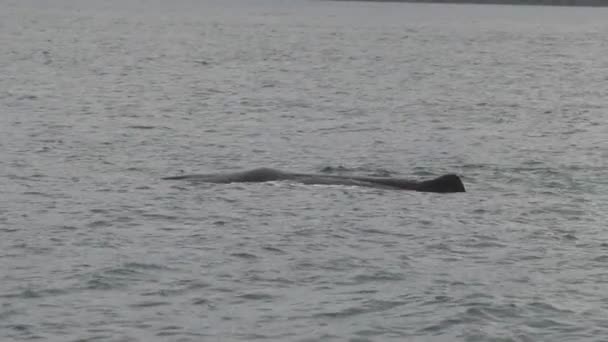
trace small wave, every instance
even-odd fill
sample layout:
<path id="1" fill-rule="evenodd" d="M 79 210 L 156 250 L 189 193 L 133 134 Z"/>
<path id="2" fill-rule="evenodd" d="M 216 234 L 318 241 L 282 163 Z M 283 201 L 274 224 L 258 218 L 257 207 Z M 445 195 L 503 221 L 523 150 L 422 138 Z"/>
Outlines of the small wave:
<path id="1" fill-rule="evenodd" d="M 86 225 L 87 227 L 91 228 L 95 228 L 110 227 L 112 224 L 110 222 L 103 220 L 96 220 Z"/>
<path id="2" fill-rule="evenodd" d="M 229 254 L 232 256 L 245 259 L 255 259 L 259 258 L 255 255 L 247 253 L 242 252 L 240 253 L 235 253 Z"/>
<path id="3" fill-rule="evenodd" d="M 355 316 L 362 314 L 381 312 L 389 310 L 406 304 L 405 302 L 399 301 L 369 300 L 361 306 L 351 307 L 341 310 L 337 311 L 325 312 L 312 315 L 315 318 L 343 318 Z"/>
<path id="4" fill-rule="evenodd" d="M 167 266 L 157 264 L 147 263 L 130 262 L 123 264 L 123 267 L 116 270 L 169 270 L 173 270 L 173 269 Z"/>
<path id="5" fill-rule="evenodd" d="M 9 293 L 0 295 L 0 298 L 16 298 L 25 299 L 40 298 L 50 296 L 54 296 L 66 294 L 71 293 L 70 289 L 58 289 L 47 289 L 39 290 L 27 289 L 19 292 L 13 293 Z"/>
<path id="6" fill-rule="evenodd" d="M 157 214 L 142 214 L 141 216 L 145 218 L 157 220 L 157 219 L 161 220 L 174 221 L 181 219 L 180 217 L 171 215 Z"/>
<path id="7" fill-rule="evenodd" d="M 127 126 L 127 128 L 133 129 L 148 130 L 157 128 L 159 128 L 155 126 L 139 125 L 130 125 L 132 126 Z"/>
<path id="8" fill-rule="evenodd" d="M 162 265 L 132 262 L 116 267 L 109 267 L 86 274 L 79 277 L 84 278 L 85 289 L 94 290 L 108 290 L 126 287 L 131 284 L 146 281 L 153 275 L 160 270 L 171 270 L 171 268 Z"/>
<path id="9" fill-rule="evenodd" d="M 194 298 L 192 302 L 193 305 L 211 305 L 211 303 L 209 299 L 205 298 Z"/>
<path id="10" fill-rule="evenodd" d="M 270 246 L 263 246 L 262 249 L 273 252 L 283 254 L 287 253 L 286 252 L 278 248 Z"/>
<path id="11" fill-rule="evenodd" d="M 526 307 L 537 313 L 545 315 L 552 314 L 568 314 L 573 313 L 573 311 L 565 309 L 561 309 L 556 306 L 549 303 L 543 302 L 531 302 L 533 303 L 529 303 Z"/>
<path id="12" fill-rule="evenodd" d="M 379 271 L 371 274 L 363 274 L 357 275 L 351 278 L 354 284 L 361 284 L 369 282 L 375 282 L 396 281 L 403 280 L 405 277 L 403 273 L 395 273 L 383 271 Z"/>
<path id="13" fill-rule="evenodd" d="M 460 311 L 453 314 L 449 317 L 443 319 L 437 323 L 422 328 L 418 331 L 423 334 L 434 333 L 440 333 L 448 330 L 456 326 L 461 326 L 475 323 L 476 324 L 487 322 L 500 322 L 508 319 L 512 319 L 521 316 L 521 309 L 512 304 L 501 304 L 477 303 L 471 303 L 465 305 L 464 311 Z"/>
<path id="14" fill-rule="evenodd" d="M 525 325 L 532 328 L 542 329 L 545 330 L 550 329 L 554 329 L 559 327 L 563 328 L 572 325 L 569 323 L 563 322 L 557 321 L 559 320 L 545 318 L 541 318 L 539 319 L 532 319 L 527 321 Z"/>
<path id="15" fill-rule="evenodd" d="M 602 255 L 597 257 L 596 257 L 592 259 L 593 261 L 598 262 L 608 262 L 608 255 Z"/>
<path id="16" fill-rule="evenodd" d="M 10 324 L 12 325 L 7 325 L 6 328 L 7 328 L 18 331 L 23 332 L 29 331 L 33 329 L 34 327 L 33 325 L 25 324 Z"/>
<path id="17" fill-rule="evenodd" d="M 269 301 L 275 298 L 275 296 L 267 294 L 261 293 L 246 293 L 248 294 L 243 294 L 236 297 L 248 300 L 265 300 Z"/>
<path id="18" fill-rule="evenodd" d="M 22 95 L 18 97 L 17 100 L 34 100 L 38 99 L 38 96 L 34 95 Z"/>
<path id="19" fill-rule="evenodd" d="M 482 249 L 485 248 L 503 248 L 507 246 L 507 245 L 502 243 L 490 241 L 474 241 L 476 242 L 465 243 L 461 246 L 472 248 Z"/>
<path id="20" fill-rule="evenodd" d="M 23 195 L 34 196 L 39 196 L 47 198 L 52 198 L 55 197 L 51 194 L 46 194 L 41 192 L 33 191 L 27 191 L 22 193 Z"/>
<path id="21" fill-rule="evenodd" d="M 387 231 L 382 230 L 373 228 L 369 228 L 367 229 L 361 229 L 360 232 L 363 233 L 371 234 L 386 235 L 391 236 L 408 237 L 412 237 L 412 234 L 408 234 L 404 233 Z"/>
<path id="22" fill-rule="evenodd" d="M 155 307 L 168 305 L 172 304 L 170 302 L 158 301 L 146 301 L 142 302 L 133 304 L 130 304 L 129 307 L 136 308 Z"/>

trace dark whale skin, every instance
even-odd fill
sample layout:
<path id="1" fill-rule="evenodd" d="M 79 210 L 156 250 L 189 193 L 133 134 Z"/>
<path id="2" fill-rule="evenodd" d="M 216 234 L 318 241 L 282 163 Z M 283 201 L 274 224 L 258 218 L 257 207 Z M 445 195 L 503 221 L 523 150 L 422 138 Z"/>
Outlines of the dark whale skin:
<path id="1" fill-rule="evenodd" d="M 198 182 L 217 183 L 254 182 L 262 182 L 288 180 L 308 184 L 349 185 L 390 189 L 413 190 L 411 191 L 442 193 L 453 193 L 466 192 L 464 185 L 459 176 L 452 174 L 448 174 L 432 179 L 424 181 L 415 181 L 399 178 L 354 176 L 344 175 L 328 175 L 316 174 L 294 173 L 286 172 L 270 168 L 259 168 L 251 170 L 233 173 L 217 174 L 198 174 L 167 177 L 163 178 L 165 180 L 185 180 Z"/>

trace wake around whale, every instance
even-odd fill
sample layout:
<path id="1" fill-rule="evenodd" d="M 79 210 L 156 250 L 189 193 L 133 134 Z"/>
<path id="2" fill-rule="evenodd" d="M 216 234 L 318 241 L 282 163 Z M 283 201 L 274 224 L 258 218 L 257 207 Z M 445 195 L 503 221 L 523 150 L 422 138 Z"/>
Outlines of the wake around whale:
<path id="1" fill-rule="evenodd" d="M 162 178 L 166 180 L 185 180 L 197 182 L 216 183 L 257 182 L 265 182 L 286 180 L 306 184 L 346 185 L 372 187 L 376 188 L 409 190 L 423 192 L 448 193 L 465 192 L 465 188 L 460 178 L 454 174 L 447 174 L 430 180 L 422 181 L 415 181 L 398 178 L 339 175 L 292 173 L 269 168 L 259 168 L 251 170 L 233 173 L 217 174 L 205 174 L 183 175 Z"/>

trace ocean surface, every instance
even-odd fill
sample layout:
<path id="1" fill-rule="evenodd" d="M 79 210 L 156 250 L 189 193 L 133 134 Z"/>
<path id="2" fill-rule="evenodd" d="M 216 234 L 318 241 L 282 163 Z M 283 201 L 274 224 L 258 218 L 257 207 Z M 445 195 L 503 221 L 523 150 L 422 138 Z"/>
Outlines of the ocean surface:
<path id="1" fill-rule="evenodd" d="M 89 341 L 608 341 L 608 9 L 580 8 L 269 0 L 187 1 L 0 0 L 0 341 Z M 301 185 L 284 182 L 253 184 L 197 184 L 161 180 L 161 176 L 243 170 L 256 167 L 272 167 L 295 172 L 320 172 L 428 179 L 451 171 L 462 176 L 468 193 L 446 195 L 342 186 Z"/>

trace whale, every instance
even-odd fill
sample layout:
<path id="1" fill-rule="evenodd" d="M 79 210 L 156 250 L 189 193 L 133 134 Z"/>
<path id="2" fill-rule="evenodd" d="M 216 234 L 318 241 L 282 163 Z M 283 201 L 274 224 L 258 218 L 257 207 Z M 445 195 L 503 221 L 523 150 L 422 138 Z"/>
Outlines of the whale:
<path id="1" fill-rule="evenodd" d="M 384 189 L 389 189 L 408 190 L 422 192 L 445 193 L 457 193 L 466 192 L 464 185 L 460 177 L 455 174 L 446 174 L 433 179 L 421 181 L 417 181 L 400 178 L 341 175 L 312 174 L 302 173 L 293 173 L 270 168 L 258 168 L 250 170 L 230 173 L 200 174 L 182 175 L 161 178 L 164 180 L 182 180 L 194 182 L 215 183 L 238 183 L 259 182 L 282 181 L 289 181 L 306 184 L 340 185 L 370 187 Z"/>

